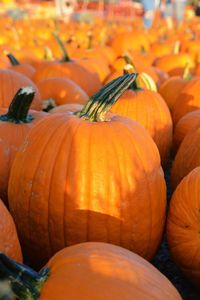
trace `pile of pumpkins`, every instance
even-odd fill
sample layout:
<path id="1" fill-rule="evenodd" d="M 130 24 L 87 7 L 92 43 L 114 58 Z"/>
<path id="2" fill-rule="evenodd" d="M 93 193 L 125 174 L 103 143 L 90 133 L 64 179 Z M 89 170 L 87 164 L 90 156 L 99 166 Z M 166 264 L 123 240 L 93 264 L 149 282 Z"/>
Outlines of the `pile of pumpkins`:
<path id="1" fill-rule="evenodd" d="M 138 19 L 129 24 L 111 24 L 101 20 L 90 24 L 48 20 L 22 20 L 14 21 L 5 17 L 0 23 L 2 33 L 0 44 L 0 219 L 0 299 L 62 300 L 108 300 L 145 300 L 150 299 L 175 300 L 182 299 L 177 290 L 150 262 L 159 248 L 165 227 L 170 251 L 174 261 L 193 284 L 199 287 L 200 277 L 200 55 L 200 24 L 195 17 L 170 31 L 163 20 L 157 17 L 153 27 L 146 32 L 142 27 L 142 21 Z M 167 189 L 163 171 L 168 167 L 172 157 L 171 184 L 174 193 L 168 204 L 166 199 Z M 22 263 L 23 256 L 29 267 Z"/>

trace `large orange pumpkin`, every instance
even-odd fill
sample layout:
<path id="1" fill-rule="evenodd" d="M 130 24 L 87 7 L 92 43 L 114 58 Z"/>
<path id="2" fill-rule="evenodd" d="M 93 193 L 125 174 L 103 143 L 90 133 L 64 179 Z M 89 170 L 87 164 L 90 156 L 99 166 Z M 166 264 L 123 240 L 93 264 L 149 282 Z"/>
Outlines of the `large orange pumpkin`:
<path id="1" fill-rule="evenodd" d="M 32 79 L 36 71 L 34 67 L 29 64 L 20 64 L 18 60 L 11 54 L 10 53 L 8 54 L 7 55 L 11 63 L 11 66 L 9 66 L 9 69 L 11 69 L 24 75 L 31 79 Z"/>
<path id="2" fill-rule="evenodd" d="M 4 279 L 10 282 L 9 287 L 3 297 L 13 294 L 19 299 L 58 300 L 106 300 L 110 299 L 117 300 L 147 300 L 151 299 L 174 300 L 181 300 L 181 296 L 165 276 L 164 276 L 154 267 L 149 263 L 137 255 L 123 248 L 103 243 L 96 243 L 84 243 L 66 248 L 56 254 L 40 272 L 36 272 L 24 265 L 20 265 L 10 259 L 3 254 L 0 254 L 0 262 L 2 270 L 7 275 Z"/>
<path id="3" fill-rule="evenodd" d="M 12 164 L 15 156 L 20 147 L 31 128 L 35 125 L 35 123 L 46 115 L 44 112 L 33 111 L 29 111 L 35 93 L 31 87 L 27 87 L 21 89 L 17 92 L 10 105 L 9 109 L 0 109 L 0 173 L 0 196 L 5 203 L 7 203 L 7 194 L 9 175 Z"/>
<path id="4" fill-rule="evenodd" d="M 178 186 L 172 197 L 170 205 L 169 213 L 167 223 L 167 234 L 168 242 L 170 247 L 170 251 L 174 259 L 174 260 L 188 278 L 199 287 L 200 277 L 200 257 L 199 253 L 200 245 L 200 237 L 199 239 L 200 231 L 200 167 L 197 167 L 185 177 Z"/>
<path id="5" fill-rule="evenodd" d="M 51 115 L 43 120 L 32 129 L 21 150 L 17 155 L 12 168 L 9 184 L 9 204 L 20 234 L 21 241 L 26 252 L 34 263 L 46 262 L 51 255 L 66 246 L 87 241 L 102 241 L 120 245 L 133 251 L 148 259 L 153 257 L 161 240 L 165 219 L 166 197 L 166 188 L 158 150 L 151 138 L 143 127 L 130 119 L 117 115 L 105 113 L 115 101 L 132 83 L 135 78 L 135 74 L 127 74 L 115 80 L 106 86 L 91 98 L 81 111 L 75 114 L 71 112 Z"/>
<path id="6" fill-rule="evenodd" d="M 22 254 L 21 249 L 18 238 L 14 222 L 9 212 L 0 199 L 0 252 L 3 252 L 11 258 L 20 262 L 22 261 Z"/>

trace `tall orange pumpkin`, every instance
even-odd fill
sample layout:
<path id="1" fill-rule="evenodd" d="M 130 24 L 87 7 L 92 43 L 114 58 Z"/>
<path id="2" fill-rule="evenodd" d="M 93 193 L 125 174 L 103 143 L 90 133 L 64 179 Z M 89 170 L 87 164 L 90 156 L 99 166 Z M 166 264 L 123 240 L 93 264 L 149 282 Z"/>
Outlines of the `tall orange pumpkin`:
<path id="1" fill-rule="evenodd" d="M 116 104 L 114 104 L 111 111 L 114 113 L 119 114 L 123 116 L 128 117 L 144 126 L 144 127 L 148 132 L 153 139 L 157 146 L 161 156 L 162 165 L 166 165 L 172 142 L 172 121 L 169 110 L 167 106 L 161 96 L 157 93 L 153 91 L 140 88 L 136 82 L 125 92 Z"/>
<path id="2" fill-rule="evenodd" d="M 117 300 L 147 300 L 151 299 L 174 300 L 181 300 L 181 296 L 165 276 L 164 276 L 154 267 L 149 263 L 137 255 L 123 248 L 103 243 L 96 243 L 84 243 L 66 248 L 56 254 L 40 272 L 36 272 L 24 265 L 21 265 L 11 260 L 3 254 L 0 254 L 0 261 L 2 272 L 6 274 L 5 278 L 10 284 L 4 296 L 11 294 L 22 300 L 28 299 L 49 300 L 86 300 L 90 299 L 95 300 L 106 300 L 110 299 Z"/>
<path id="3" fill-rule="evenodd" d="M 66 246 L 87 241 L 101 241 L 120 245 L 133 251 L 148 259 L 153 257 L 161 240 L 165 219 L 166 197 L 166 188 L 158 150 L 151 138 L 142 126 L 128 118 L 106 113 L 117 99 L 132 83 L 135 79 L 135 74 L 128 74 L 113 81 L 102 89 L 90 99 L 80 112 L 74 113 L 55 114 L 46 118 L 33 128 L 20 151 L 17 155 L 12 168 L 9 184 L 9 204 L 20 234 L 22 244 L 31 261 L 38 263 L 46 262 L 51 255 Z"/>

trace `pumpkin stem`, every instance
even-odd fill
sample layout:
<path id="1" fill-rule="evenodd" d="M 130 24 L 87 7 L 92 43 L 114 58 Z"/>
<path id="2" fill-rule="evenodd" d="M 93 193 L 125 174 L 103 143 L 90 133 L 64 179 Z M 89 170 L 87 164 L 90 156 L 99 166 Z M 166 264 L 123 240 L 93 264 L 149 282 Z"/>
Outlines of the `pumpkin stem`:
<path id="1" fill-rule="evenodd" d="M 13 66 L 20 65 L 20 63 L 11 53 L 7 53 L 7 57 L 8 57 L 10 62 Z"/>
<path id="2" fill-rule="evenodd" d="M 185 67 L 183 71 L 182 79 L 186 80 L 190 80 L 192 77 L 192 75 L 190 71 L 190 67 L 189 63 L 186 63 Z"/>
<path id="3" fill-rule="evenodd" d="M 66 48 L 64 44 L 59 35 L 55 32 L 52 33 L 57 43 L 60 48 L 63 55 L 62 60 L 62 62 L 67 62 L 71 61 L 70 57 L 69 56 Z"/>
<path id="4" fill-rule="evenodd" d="M 24 300 L 35 300 L 39 299 L 40 293 L 43 286 L 45 282 L 48 278 L 50 274 L 50 270 L 47 268 L 42 269 L 41 271 L 37 272 L 33 270 L 27 266 L 16 262 L 12 260 L 2 253 L 0 253 L 0 282 L 7 283 L 7 288 L 5 291 L 4 299 L 8 299 L 10 294 L 14 295 L 17 299 Z"/>
<path id="5" fill-rule="evenodd" d="M 87 35 L 88 37 L 88 44 L 87 48 L 88 50 L 92 49 L 93 39 L 93 35 L 91 31 L 89 31 Z"/>
<path id="6" fill-rule="evenodd" d="M 30 123 L 33 119 L 32 115 L 29 115 L 28 112 L 32 103 L 35 93 L 35 92 L 32 87 L 26 87 L 19 89 L 13 99 L 8 109 L 8 112 L 4 115 L 0 115 L 0 121 L 11 122 L 16 124 L 25 123 Z"/>
<path id="7" fill-rule="evenodd" d="M 91 97 L 90 97 L 89 101 L 85 104 L 83 108 L 80 112 L 76 112 L 75 114 L 81 118 L 83 118 L 92 122 L 105 121 L 106 121 L 105 114 L 109 111 L 112 106 L 118 99 L 129 87 L 134 82 L 136 78 L 136 73 L 131 73 L 133 74 L 126 74 L 113 80 L 99 90 L 96 94 Z"/>

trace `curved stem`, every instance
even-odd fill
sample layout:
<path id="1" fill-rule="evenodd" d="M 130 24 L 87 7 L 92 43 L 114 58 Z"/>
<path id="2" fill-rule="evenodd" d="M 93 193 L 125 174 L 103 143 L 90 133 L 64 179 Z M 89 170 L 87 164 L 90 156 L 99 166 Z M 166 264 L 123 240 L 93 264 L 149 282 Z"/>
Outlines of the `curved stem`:
<path id="1" fill-rule="evenodd" d="M 127 74 L 113 80 L 102 88 L 94 95 L 93 95 L 85 105 L 81 111 L 76 113 L 75 114 L 80 117 L 93 122 L 104 121 L 106 120 L 105 115 L 110 109 L 112 106 L 118 99 L 129 87 L 134 82 L 136 78 L 136 73 L 131 73 L 133 74 Z"/>
<path id="2" fill-rule="evenodd" d="M 8 57 L 10 62 L 13 66 L 18 65 L 20 65 L 20 62 L 10 53 L 8 53 L 7 56 Z"/>
<path id="3" fill-rule="evenodd" d="M 15 96 L 14 97 L 8 109 L 8 112 L 4 115 L 0 115 L 0 121 L 16 123 L 16 124 L 23 123 L 28 123 L 32 122 L 33 118 L 32 115 L 29 115 L 28 112 L 32 103 L 35 93 L 35 92 L 32 87 L 26 87 L 19 89 Z"/>
<path id="4" fill-rule="evenodd" d="M 62 60 L 62 62 L 67 62 L 71 61 L 71 60 L 68 54 L 65 46 L 63 42 L 57 33 L 54 32 L 52 33 L 56 41 L 60 48 L 63 55 Z"/>
<path id="5" fill-rule="evenodd" d="M 41 290 L 45 282 L 48 278 L 50 274 L 50 270 L 47 268 L 42 269 L 39 273 L 26 266 L 16 262 L 12 260 L 2 253 L 0 253 L 0 281 L 7 281 L 10 286 L 10 290 L 18 299 L 23 300 L 36 300 L 39 298 Z"/>

